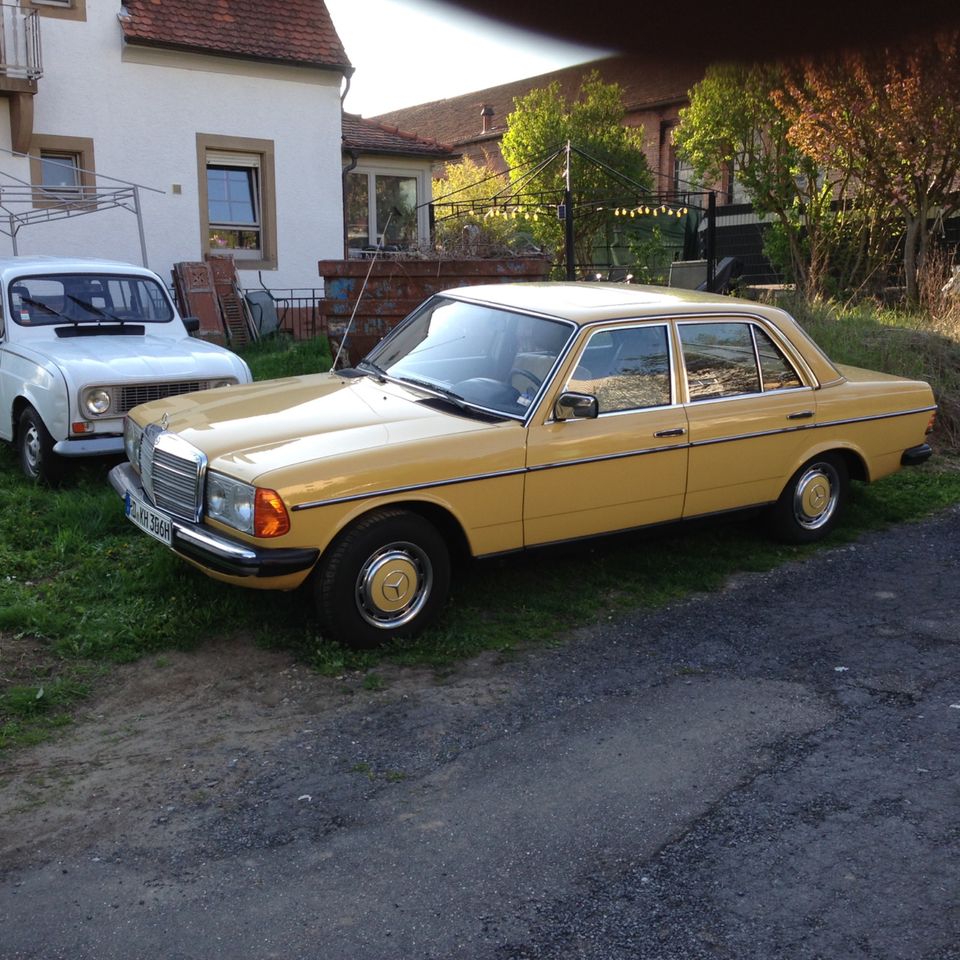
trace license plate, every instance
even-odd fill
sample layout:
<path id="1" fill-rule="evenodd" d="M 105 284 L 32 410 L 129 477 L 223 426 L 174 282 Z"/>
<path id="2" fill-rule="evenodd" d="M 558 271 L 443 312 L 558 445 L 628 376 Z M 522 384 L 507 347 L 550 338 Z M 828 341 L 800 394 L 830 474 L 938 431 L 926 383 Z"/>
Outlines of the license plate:
<path id="1" fill-rule="evenodd" d="M 172 523 L 170 517 L 156 510 L 146 503 L 127 492 L 125 502 L 125 512 L 127 517 L 144 532 L 168 546 L 172 546 Z"/>

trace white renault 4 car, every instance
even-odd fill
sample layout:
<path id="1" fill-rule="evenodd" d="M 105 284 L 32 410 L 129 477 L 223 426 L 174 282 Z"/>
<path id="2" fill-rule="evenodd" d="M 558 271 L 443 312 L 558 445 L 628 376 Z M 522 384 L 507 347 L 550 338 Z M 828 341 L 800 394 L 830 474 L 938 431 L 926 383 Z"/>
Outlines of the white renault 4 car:
<path id="1" fill-rule="evenodd" d="M 199 326 L 194 318 L 181 319 L 161 279 L 148 269 L 121 262 L 43 257 L 0 258 L 0 438 L 15 443 L 23 471 L 31 479 L 54 483 L 60 478 L 68 458 L 123 453 L 123 417 L 130 408 L 146 401 L 252 381 L 248 365 L 232 351 L 188 335 Z"/>

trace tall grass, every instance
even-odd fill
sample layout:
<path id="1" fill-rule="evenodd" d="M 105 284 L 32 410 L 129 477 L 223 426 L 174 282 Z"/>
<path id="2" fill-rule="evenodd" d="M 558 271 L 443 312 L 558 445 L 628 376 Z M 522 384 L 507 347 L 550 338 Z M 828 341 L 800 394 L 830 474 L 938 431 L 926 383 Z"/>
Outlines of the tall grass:
<path id="1" fill-rule="evenodd" d="M 933 443 L 942 451 L 955 454 L 960 448 L 960 344 L 957 337 L 960 329 L 950 326 L 960 320 L 960 310 L 947 309 L 937 315 L 923 309 L 912 310 L 885 308 L 867 303 L 844 306 L 833 303 L 813 303 L 801 302 L 784 305 L 834 361 L 886 372 L 928 382 L 933 389 L 939 408 Z"/>

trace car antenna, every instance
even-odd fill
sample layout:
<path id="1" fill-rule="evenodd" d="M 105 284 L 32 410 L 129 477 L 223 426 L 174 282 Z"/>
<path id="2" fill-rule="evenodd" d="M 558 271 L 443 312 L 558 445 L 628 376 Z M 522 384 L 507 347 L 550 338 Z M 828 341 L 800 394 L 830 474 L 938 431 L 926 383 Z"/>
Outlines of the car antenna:
<path id="1" fill-rule="evenodd" d="M 388 216 L 367 272 L 342 337 L 331 368 L 332 372 L 336 372 L 339 359 L 349 335 L 360 302 L 364 293 L 373 268 L 383 247 L 384 242 L 390 222 L 397 208 L 393 208 Z"/>

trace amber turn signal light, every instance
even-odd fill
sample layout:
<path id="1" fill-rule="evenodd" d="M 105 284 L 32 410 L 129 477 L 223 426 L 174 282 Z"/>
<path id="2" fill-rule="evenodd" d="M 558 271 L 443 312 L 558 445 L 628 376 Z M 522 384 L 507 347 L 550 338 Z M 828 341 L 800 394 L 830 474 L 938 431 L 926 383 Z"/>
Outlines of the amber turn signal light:
<path id="1" fill-rule="evenodd" d="M 288 532 L 290 528 L 289 516 L 282 500 L 278 493 L 272 489 L 257 488 L 255 498 L 254 525 L 254 536 L 266 538 L 282 536 Z"/>

